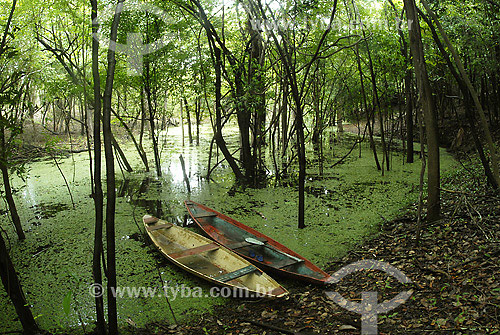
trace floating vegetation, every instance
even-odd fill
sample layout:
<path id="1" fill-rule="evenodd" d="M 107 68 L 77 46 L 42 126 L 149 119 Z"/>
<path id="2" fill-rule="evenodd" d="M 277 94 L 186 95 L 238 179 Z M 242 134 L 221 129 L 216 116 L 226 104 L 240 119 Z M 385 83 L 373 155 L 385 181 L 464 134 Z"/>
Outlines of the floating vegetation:
<path id="1" fill-rule="evenodd" d="M 212 173 L 210 183 L 205 179 L 208 163 L 207 146 L 180 146 L 180 128 L 173 128 L 165 139 L 162 160 L 163 178 L 155 178 L 154 173 L 141 171 L 142 164 L 132 144 L 123 144 L 122 148 L 136 171 L 117 175 L 116 235 L 118 286 L 151 287 L 169 285 L 201 286 L 205 294 L 211 288 L 208 284 L 174 267 L 146 243 L 140 229 L 140 220 L 144 214 L 152 214 L 182 224 L 186 212 L 183 201 L 188 198 L 227 214 L 277 240 L 321 266 L 378 231 L 378 226 L 384 218 L 389 219 L 410 203 L 417 199 L 417 188 L 420 163 L 401 165 L 399 154 L 395 154 L 392 168 L 384 177 L 376 170 L 368 145 L 363 143 L 361 159 L 357 153 L 345 160 L 344 164 L 328 169 L 338 158 L 326 158 L 322 178 L 316 165 L 309 166 L 306 187 L 306 229 L 297 230 L 297 190 L 293 175 L 276 186 L 256 189 L 244 189 L 234 186 L 234 178 L 229 168 L 219 165 Z M 94 323 L 94 298 L 87 292 L 92 280 L 91 270 L 94 227 L 94 205 L 91 194 L 87 152 L 60 160 L 60 167 L 67 177 L 77 206 L 72 208 L 64 182 L 51 161 L 32 162 L 24 181 L 14 178 L 13 182 L 19 191 L 15 195 L 25 230 L 29 231 L 24 242 L 15 240 L 15 232 L 6 215 L 1 216 L 2 223 L 10 237 L 10 249 L 28 300 L 41 327 L 55 331 L 72 329 L 70 333 L 81 332 L 77 312 L 87 326 Z M 165 298 L 121 297 L 118 301 L 119 322 L 123 325 L 130 319 L 140 327 L 148 322 L 169 319 Z M 203 296 L 189 299 L 178 296 L 171 304 L 178 317 L 188 314 L 192 317 L 226 301 Z M 5 312 L 0 315 L 0 332 L 17 330 L 21 327 L 4 291 L 0 295 L 0 306 Z M 192 189 L 190 195 L 186 191 L 178 155 L 183 154 Z M 346 136 L 344 142 L 335 144 L 335 153 L 340 157 L 349 150 L 350 143 Z M 443 150 L 442 157 L 442 171 L 449 170 L 453 165 L 453 159 Z M 69 315 L 64 312 L 63 300 L 72 291 L 73 301 Z M 209 128 L 203 127 L 203 141 L 211 136 Z M 229 142 L 237 143 L 238 137 L 234 134 L 227 136 Z M 163 283 L 158 277 L 157 265 L 162 275 Z M 152 152 L 148 150 L 148 157 L 152 158 Z M 215 152 L 211 164 L 216 162 Z"/>

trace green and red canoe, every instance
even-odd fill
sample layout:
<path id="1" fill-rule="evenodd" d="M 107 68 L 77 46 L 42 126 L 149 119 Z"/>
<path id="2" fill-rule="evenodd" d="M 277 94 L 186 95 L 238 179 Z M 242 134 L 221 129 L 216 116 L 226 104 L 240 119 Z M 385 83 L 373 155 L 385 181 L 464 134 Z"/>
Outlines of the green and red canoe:
<path id="1" fill-rule="evenodd" d="M 295 279 L 321 285 L 328 284 L 332 277 L 305 258 L 298 254 L 271 238 L 233 219 L 210 208 L 192 201 L 186 200 L 185 204 L 190 215 L 200 228 L 211 238 L 215 241 L 249 260 L 265 271 L 273 272 L 282 275 Z"/>

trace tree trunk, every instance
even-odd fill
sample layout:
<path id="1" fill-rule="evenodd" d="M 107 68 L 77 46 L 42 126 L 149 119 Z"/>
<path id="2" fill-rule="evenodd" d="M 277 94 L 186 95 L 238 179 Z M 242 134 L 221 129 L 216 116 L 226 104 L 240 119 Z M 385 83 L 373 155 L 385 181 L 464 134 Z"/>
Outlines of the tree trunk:
<path id="1" fill-rule="evenodd" d="M 93 129 L 94 139 L 94 175 L 93 173 L 94 192 L 93 196 L 95 211 L 94 244 L 92 270 L 95 288 L 102 288 L 101 256 L 103 252 L 103 194 L 101 176 L 101 129 L 100 125 L 101 119 L 101 98 L 99 68 L 99 43 L 98 39 L 92 38 L 92 71 L 93 75 L 94 111 Z M 104 315 L 104 308 L 103 295 L 98 292 L 100 294 L 95 294 L 97 334 L 101 335 L 106 334 L 106 323 Z M 92 20 L 92 30 L 93 34 L 97 34 L 99 27 L 97 20 L 97 0 L 91 0 L 92 10 L 91 16 Z"/>
<path id="2" fill-rule="evenodd" d="M 114 160 L 113 151 L 113 137 L 111 127 L 111 109 L 113 85 L 116 62 L 114 48 L 109 47 L 107 57 L 108 66 L 106 80 L 106 84 L 103 97 L 103 135 L 106 165 L 106 227 L 107 283 L 108 315 L 109 334 L 114 335 L 118 333 L 116 296 L 115 295 L 117 283 L 116 278 L 116 262 L 115 239 L 115 205 L 116 200 Z M 110 37 L 110 44 L 116 43 L 117 33 L 121 13 L 123 9 L 123 0 L 118 0 L 111 28 Z"/>
<path id="3" fill-rule="evenodd" d="M 378 112 L 379 125 L 381 138 L 382 148 L 382 152 L 386 165 L 386 169 L 389 170 L 390 165 L 388 152 L 386 143 L 385 139 L 384 122 L 381 108 L 380 103 L 376 81 L 375 73 L 374 72 L 370 49 L 366 37 L 364 29 L 362 31 L 364 40 L 367 49 L 368 61 L 372 86 L 373 91 Z M 382 175 L 384 175 L 384 169 L 382 164 Z"/>
<path id="4" fill-rule="evenodd" d="M 428 153 L 428 168 L 427 179 L 428 187 L 427 210 L 427 217 L 429 221 L 434 221 L 440 218 L 440 160 L 439 153 L 438 132 L 435 105 L 433 97 L 426 67 L 420 29 L 415 0 L 404 0 L 404 4 L 408 20 L 411 24 L 409 31 L 411 52 L 413 56 L 413 60 L 421 104 L 423 111 L 427 139 Z"/>
<path id="5" fill-rule="evenodd" d="M 497 79 L 497 77 L 496 73 L 492 73 L 491 75 L 492 93 L 492 100 L 490 103 L 493 109 L 494 121 L 493 125 L 497 125 L 498 123 L 499 115 L 500 103 L 499 105 L 500 99 L 500 91 Z"/>
<path id="6" fill-rule="evenodd" d="M 190 112 L 186 97 L 184 95 L 183 97 L 184 105 L 186 113 L 186 116 L 188 127 L 189 144 L 193 144 L 193 139 L 191 125 L 191 121 Z"/>
<path id="7" fill-rule="evenodd" d="M 111 139 L 113 147 L 115 148 L 117 152 L 125 167 L 125 170 L 128 172 L 132 172 L 133 170 L 126 157 L 123 151 L 118 143 L 115 138 L 113 134 L 111 134 Z"/>
<path id="8" fill-rule="evenodd" d="M 149 169 L 146 152 L 144 150 L 142 146 L 137 141 L 134 135 L 132 130 L 127 124 L 120 116 L 120 115 L 116 113 L 112 113 L 120 122 L 125 129 L 132 140 L 137 151 L 145 167 L 146 171 L 146 172 L 150 170 Z M 125 163 L 127 168 L 126 168 L 128 172 L 131 172 L 132 170 L 127 160 L 123 160 L 125 156 L 123 152 L 116 142 L 116 141 L 113 137 L 113 144 L 119 153 L 121 152 L 122 159 Z"/>
<path id="9" fill-rule="evenodd" d="M 85 134 L 85 127 L 86 123 L 85 114 L 85 106 L 82 100 L 82 99 L 81 95 L 79 98 L 80 104 L 80 119 L 81 123 L 80 124 L 80 135 L 83 137 Z"/>
<path id="10" fill-rule="evenodd" d="M 337 5 L 337 0 L 334 0 L 333 7 L 328 27 L 324 32 L 317 46 L 315 53 L 305 67 L 300 86 L 297 81 L 297 72 L 295 66 L 295 62 L 291 60 L 296 56 L 291 53 L 286 38 L 281 40 L 283 47 L 272 29 L 266 29 L 266 31 L 272 38 L 285 69 L 288 82 L 296 109 L 296 120 L 297 143 L 299 167 L 299 187 L 298 222 L 298 229 L 305 228 L 305 184 L 306 168 L 305 143 L 303 117 L 303 102 L 302 100 L 305 96 L 305 91 L 306 83 L 312 64 L 317 60 L 324 42 L 331 29 L 331 24 L 335 16 Z M 265 12 L 259 2 L 260 12 L 266 20 Z M 279 30 L 280 36 L 283 36 L 283 31 Z"/>
<path id="11" fill-rule="evenodd" d="M 407 71 L 404 79 L 405 85 L 406 123 L 406 145 L 407 143 L 406 152 L 406 163 L 414 163 L 414 158 L 413 151 L 414 153 L 413 136 L 413 108 L 412 87 L 411 72 Z"/>
<path id="12" fill-rule="evenodd" d="M 283 95 L 281 109 L 281 114 L 282 148 L 282 165 L 286 167 L 286 156 L 288 144 L 288 106 L 289 86 L 287 80 L 284 75 L 281 83 L 283 92 Z M 283 70 L 282 73 L 283 75 Z"/>
<path id="13" fill-rule="evenodd" d="M 369 136 L 370 146 L 372 150 L 377 168 L 377 170 L 381 170 L 381 166 L 378 157 L 375 143 L 373 137 L 373 131 L 372 127 L 370 114 L 367 103 L 366 96 L 366 92 L 364 86 L 363 72 L 362 71 L 360 58 L 358 45 L 356 43 L 355 50 L 358 70 L 360 77 L 361 89 L 361 93 L 363 100 L 363 107 L 365 111 L 366 115 L 366 119 L 368 130 Z"/>
<path id="14" fill-rule="evenodd" d="M 183 102 L 181 98 L 180 105 L 180 115 L 181 131 L 182 147 L 184 147 L 185 143 L 184 125 L 183 105 Z"/>
<path id="15" fill-rule="evenodd" d="M 199 146 L 200 142 L 200 132 L 201 114 L 201 99 L 202 98 L 198 97 L 196 99 L 196 107 L 195 111 L 196 121 L 196 145 Z"/>
<path id="16" fill-rule="evenodd" d="M 199 11 L 194 14 L 200 21 L 206 33 L 207 38 L 211 48 L 211 57 L 215 72 L 215 131 L 214 136 L 218 147 L 222 152 L 225 158 L 232 170 L 238 182 L 246 182 L 245 178 L 234 158 L 229 151 L 222 135 L 222 95 L 221 91 L 222 85 L 222 63 L 221 50 L 216 42 L 216 38 L 220 43 L 220 41 L 203 8 L 199 2 L 195 0 L 191 0 L 195 4 Z M 238 123 L 240 127 L 240 133 L 243 141 L 243 136 L 242 132 L 249 129 L 247 127 L 242 128 L 240 122 L 242 121 L 241 117 L 242 115 L 238 109 L 237 113 Z M 241 88 L 241 81 L 239 73 L 234 73 L 237 90 Z M 235 64 L 231 64 L 236 67 L 234 68 L 235 72 L 239 72 Z M 242 151 L 246 151 L 244 149 L 242 146 Z M 225 47 L 223 44 L 221 47 Z M 248 144 L 248 150 L 250 147 Z"/>
<path id="17" fill-rule="evenodd" d="M 253 178 L 253 185 L 257 187 L 258 181 L 258 175 L 262 164 L 261 149 L 265 142 L 265 137 L 264 137 L 266 116 L 265 95 L 266 87 L 264 81 L 264 46 L 261 34 L 258 30 L 253 29 L 252 25 L 248 19 L 247 24 L 247 29 L 249 30 L 251 47 L 249 51 L 249 60 L 247 84 L 249 87 L 249 95 L 246 103 L 249 104 L 245 108 L 249 114 L 253 109 L 253 131 L 252 156 L 250 164 L 244 168 L 251 170 L 245 174 L 249 182 Z"/>
<path id="18" fill-rule="evenodd" d="M 409 69 L 410 58 L 408 52 L 408 46 L 401 26 L 402 20 L 399 20 L 397 24 L 397 29 L 400 42 L 400 52 L 404 59 L 405 69 L 405 75 L 404 79 L 406 115 L 405 121 L 406 125 L 406 163 L 413 163 L 414 161 L 413 128 L 414 128 L 413 121 L 413 96 L 412 73 Z M 393 9 L 396 16 L 398 12 L 392 0 L 388 0 Z M 403 17 L 403 11 L 400 16 Z"/>
<path id="19" fill-rule="evenodd" d="M 231 155 L 227 147 L 222 135 L 222 117 L 221 113 L 222 107 L 221 103 L 222 97 L 221 91 L 222 83 L 222 66 L 221 53 L 220 49 L 213 44 L 213 48 L 216 78 L 215 83 L 215 89 L 216 97 L 215 101 L 216 107 L 215 106 L 216 118 L 215 122 L 216 124 L 216 131 L 215 136 L 216 142 L 218 146 L 221 150 L 226 160 L 230 166 L 237 180 L 241 181 L 245 180 L 244 176 Z"/>
<path id="20" fill-rule="evenodd" d="M 322 122 L 320 112 L 320 98 L 319 96 L 320 92 L 318 80 L 316 80 L 320 78 L 314 78 L 311 87 L 311 96 L 312 108 L 314 112 L 314 120 L 313 133 L 311 139 L 312 144 L 316 148 L 318 147 L 320 138 L 320 133 L 322 130 Z"/>
<path id="21" fill-rule="evenodd" d="M 150 66 L 149 61 L 145 61 L 145 67 L 146 71 L 145 72 L 144 89 L 146 93 L 146 100 L 149 114 L 148 118 L 150 126 L 150 134 L 152 142 L 155 164 L 156 172 L 158 177 L 162 176 L 158 144 L 156 135 L 155 130 L 155 118 L 156 112 L 152 105 L 151 90 L 150 83 L 151 85 Z"/>
<path id="22" fill-rule="evenodd" d="M 7 249 L 5 242 L 1 233 L 0 234 L 0 274 L 3 285 L 13 304 L 24 331 L 23 334 L 36 334 L 39 330 L 38 326 L 27 303 L 20 283 Z"/>
<path id="23" fill-rule="evenodd" d="M 425 20 L 431 30 L 435 42 L 442 56 L 446 62 L 451 73 L 455 79 L 464 97 L 465 112 L 475 147 L 477 151 L 481 162 L 485 171 L 488 183 L 496 190 L 499 186 L 496 181 L 490 168 L 489 163 L 484 152 L 482 143 L 480 141 L 472 108 L 470 93 L 467 88 L 467 86 L 454 67 L 437 33 L 433 24 L 424 14 L 419 11 L 420 16 Z"/>
<path id="24" fill-rule="evenodd" d="M 449 40 L 447 35 L 434 12 L 430 8 L 426 1 L 423 0 L 422 3 L 427 11 L 434 21 L 452 55 L 456 65 L 471 95 L 478 113 L 483 132 L 486 139 L 490 154 L 492 166 L 492 170 L 496 185 L 500 186 L 500 177 L 498 153 L 492 138 L 483 108 L 479 100 L 478 95 L 471 82 L 458 55 L 455 49 Z"/>
<path id="25" fill-rule="evenodd" d="M 25 240 L 25 235 L 22 229 L 21 221 L 20 220 L 12 193 L 8 171 L 7 165 L 0 163 L 0 169 L 2 172 L 3 181 L 5 193 L 5 197 L 9 208 L 9 212 L 17 233 L 19 240 Z"/>
<path id="26" fill-rule="evenodd" d="M 252 179 L 254 170 L 254 161 L 252 157 L 251 143 L 250 136 L 250 121 L 251 123 L 250 111 L 247 110 L 246 104 L 240 104 L 242 105 L 237 107 L 237 113 L 238 125 L 240 133 L 241 149 L 241 158 L 242 166 L 245 172 L 245 176 L 241 181 L 247 182 Z M 237 70 L 239 71 L 235 71 L 235 84 L 236 88 L 235 91 L 236 99 L 242 99 L 244 96 L 244 91 L 243 84 L 241 78 L 241 71 Z"/>
<path id="27" fill-rule="evenodd" d="M 139 141 L 139 145 L 142 149 L 143 147 L 143 141 L 144 131 L 146 120 L 147 119 L 145 106 L 144 95 L 144 91 L 142 88 L 140 93 L 141 111 L 141 119 L 140 128 Z M 149 169 L 146 170 L 149 171 Z"/>
<path id="28" fill-rule="evenodd" d="M 298 198 L 299 202 L 298 213 L 298 228 L 302 229 L 306 227 L 305 222 L 305 188 L 306 168 L 305 145 L 304 129 L 303 118 L 303 112 L 301 104 L 297 104 L 296 123 L 298 155 L 299 171 L 299 191 Z"/>
<path id="29" fill-rule="evenodd" d="M 53 132 L 56 133 L 57 131 L 57 117 L 56 113 L 55 102 L 52 102 L 53 121 Z"/>

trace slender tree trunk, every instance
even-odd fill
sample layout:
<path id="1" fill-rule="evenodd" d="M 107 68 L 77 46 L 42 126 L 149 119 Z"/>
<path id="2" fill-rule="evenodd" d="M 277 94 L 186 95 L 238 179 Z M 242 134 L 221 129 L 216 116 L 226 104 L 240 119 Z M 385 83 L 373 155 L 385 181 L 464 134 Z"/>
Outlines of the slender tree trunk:
<path id="1" fill-rule="evenodd" d="M 114 335 L 118 333 L 116 296 L 115 295 L 117 283 L 116 276 L 116 261 L 115 238 L 115 210 L 116 192 L 113 147 L 113 137 L 111 127 L 111 109 L 113 85 L 116 62 L 114 48 L 109 47 L 107 58 L 108 66 L 106 80 L 106 84 L 103 97 L 103 135 L 106 164 L 106 230 L 107 278 L 108 319 L 109 330 L 109 334 Z M 110 37 L 110 44 L 116 43 L 118 27 L 121 13 L 123 9 L 123 0 L 118 0 L 111 28 Z"/>
<path id="2" fill-rule="evenodd" d="M 57 131 L 57 117 L 56 113 L 55 102 L 52 102 L 53 121 L 53 132 L 56 133 Z"/>
<path id="3" fill-rule="evenodd" d="M 406 142 L 407 146 L 406 151 L 406 163 L 413 163 L 414 159 L 413 130 L 413 108 L 412 87 L 411 72 L 407 71 L 404 78 L 405 86 L 406 113 Z"/>
<path id="4" fill-rule="evenodd" d="M 182 147 L 184 147 L 185 143 L 184 125 L 183 104 L 182 98 L 180 101 L 180 117 L 181 127 L 181 131 Z"/>
<path id="5" fill-rule="evenodd" d="M 422 218 L 423 200 L 424 184 L 424 180 L 426 165 L 425 149 L 424 136 L 424 129 L 422 119 L 420 116 L 419 121 L 419 128 L 420 148 L 421 164 L 421 168 L 419 178 L 419 196 L 417 212 L 417 219 L 415 237 L 415 244 L 417 245 L 420 243 L 422 227 Z"/>
<path id="6" fill-rule="evenodd" d="M 247 183 L 253 178 L 254 166 L 254 161 L 252 157 L 251 143 L 250 136 L 250 124 L 251 120 L 250 116 L 251 114 L 246 105 L 242 104 L 242 105 L 237 107 L 237 111 L 238 125 L 240 131 L 241 151 L 241 160 L 243 169 L 245 173 L 244 178 L 240 180 Z M 235 77 L 237 77 L 235 85 L 236 87 L 236 99 L 243 99 L 244 95 L 243 83 L 241 81 L 241 70 L 235 73 Z"/>
<path id="7" fill-rule="evenodd" d="M 435 42 L 442 56 L 446 62 L 451 73 L 455 79 L 464 97 L 465 111 L 474 144 L 484 169 L 488 182 L 493 188 L 497 189 L 499 186 L 496 181 L 490 168 L 489 163 L 485 155 L 482 144 L 479 138 L 478 130 L 476 128 L 476 124 L 473 111 L 472 110 L 472 106 L 470 94 L 464 81 L 460 76 L 453 65 L 437 33 L 433 24 L 424 14 L 419 11 L 420 16 L 424 19 L 430 28 Z"/>
<path id="8" fill-rule="evenodd" d="M 282 165 L 286 166 L 286 157 L 288 142 L 288 103 L 289 89 L 286 77 L 284 75 L 282 81 L 283 99 L 282 97 L 281 114 L 282 148 Z M 283 75 L 283 70 L 282 73 Z"/>
<path id="9" fill-rule="evenodd" d="M 134 135 L 132 130 L 127 124 L 120 116 L 119 114 L 115 113 L 114 114 L 112 109 L 112 111 L 113 115 L 117 118 L 125 129 L 132 140 L 137 151 L 145 167 L 146 171 L 149 171 L 149 169 L 146 152 L 144 150 L 142 146 L 137 141 Z M 122 153 L 121 154 L 122 158 L 126 157 L 125 156 L 123 152 L 116 142 L 114 138 L 113 144 L 117 150 L 117 151 Z M 125 159 L 124 162 L 126 166 L 127 172 L 130 167 L 131 170 L 130 164 Z"/>
<path id="10" fill-rule="evenodd" d="M 250 113 L 253 109 L 253 132 L 252 155 L 250 163 L 245 168 L 251 170 L 246 175 L 249 182 L 253 177 L 253 185 L 257 186 L 258 175 L 262 164 L 262 158 L 260 154 L 265 141 L 264 133 L 265 129 L 266 112 L 265 97 L 266 86 L 263 80 L 264 76 L 264 46 L 261 34 L 258 30 L 254 30 L 249 20 L 247 22 L 247 28 L 250 34 L 251 44 L 249 59 L 248 74 L 247 84 L 250 88 L 248 105 L 245 109 Z"/>
<path id="11" fill-rule="evenodd" d="M 196 107 L 195 111 L 196 117 L 196 145 L 199 146 L 200 142 L 200 132 L 201 114 L 201 99 L 202 98 L 198 97 L 196 99 Z"/>
<path id="12" fill-rule="evenodd" d="M 306 168 L 305 145 L 304 127 L 303 118 L 303 108 L 301 100 L 301 95 L 297 83 L 296 73 L 291 61 L 291 55 L 286 51 L 281 50 L 280 52 L 282 60 L 286 62 L 285 68 L 287 72 L 288 80 L 291 90 L 292 97 L 294 101 L 296 109 L 295 118 L 297 148 L 298 154 L 299 173 L 298 180 L 298 228 L 302 229 L 306 227 L 305 222 L 305 188 Z M 275 36 L 273 36 L 277 45 Z"/>
<path id="13" fill-rule="evenodd" d="M 1 233 L 0 234 L 0 274 L 4 288 L 13 304 L 24 331 L 23 333 L 28 335 L 37 333 L 39 329 L 26 300 L 20 283 L 7 249 L 5 242 Z"/>
<path id="14" fill-rule="evenodd" d="M 222 107 L 221 103 L 222 95 L 218 96 L 217 90 L 221 89 L 222 83 L 217 81 L 217 76 L 222 74 L 222 50 L 227 60 L 230 64 L 234 80 L 232 90 L 233 96 L 236 100 L 244 97 L 245 93 L 242 72 L 243 65 L 238 63 L 236 59 L 227 48 L 224 42 L 224 37 L 221 39 L 207 16 L 201 4 L 198 0 L 190 0 L 194 7 L 190 13 L 199 20 L 205 30 L 211 51 L 211 56 L 216 74 L 216 81 L 215 85 L 216 91 L 216 110 L 219 114 L 216 118 L 216 123 L 221 122 L 215 127 L 214 134 L 218 148 L 221 150 L 225 158 L 232 170 L 238 182 L 246 184 L 249 180 L 242 172 L 236 161 L 227 148 L 226 144 L 222 135 Z M 252 164 L 249 132 L 250 122 L 250 114 L 246 109 L 244 103 L 242 107 L 237 104 L 236 111 L 241 140 L 241 158 L 242 165 L 247 173 L 247 164 Z"/>
<path id="15" fill-rule="evenodd" d="M 143 147 L 143 142 L 144 130 L 147 117 L 146 118 L 146 113 L 144 97 L 144 91 L 142 88 L 140 93 L 141 113 L 141 119 L 140 128 L 139 141 L 139 145 L 142 149 Z"/>
<path id="16" fill-rule="evenodd" d="M 5 196 L 9 209 L 10 214 L 18 236 L 19 240 L 24 240 L 25 236 L 13 197 L 10 182 L 8 170 L 8 153 L 6 139 L 5 128 L 8 121 L 2 114 L 0 108 L 0 169 L 2 173 L 3 182 L 4 184 Z M 0 43 L 0 56 L 2 56 L 6 50 L 6 45 L 11 23 L 13 18 L 17 3 L 17 0 L 13 0 L 9 14 Z M 7 253 L 5 257 L 8 257 Z M 1 255 L 3 254 L 3 249 Z"/>
<path id="17" fill-rule="evenodd" d="M 215 31 L 204 10 L 199 1 L 191 0 L 195 5 L 199 12 L 192 14 L 198 17 L 205 31 L 210 46 L 212 62 L 214 66 L 215 74 L 215 131 L 214 136 L 218 147 L 222 152 L 225 158 L 232 170 L 238 182 L 246 182 L 245 177 L 238 166 L 234 158 L 229 151 L 222 135 L 222 107 L 221 103 L 222 99 L 222 95 L 221 91 L 222 85 L 222 63 L 221 50 L 217 45 L 216 39 L 220 42 L 219 37 L 213 32 Z M 241 114 L 238 110 L 238 123 L 240 126 L 240 134 L 243 138 L 242 132 L 246 129 L 248 130 L 248 127 L 242 128 L 240 124 L 241 120 Z M 238 88 L 241 83 L 241 79 L 238 79 L 240 75 L 235 73 L 235 84 Z M 235 67 L 236 73 L 238 70 L 236 64 L 231 64 Z M 221 47 L 225 47 L 222 43 Z"/>
<path id="18" fill-rule="evenodd" d="M 280 42 L 273 30 L 267 28 L 265 32 L 269 33 L 273 40 L 277 50 L 284 65 L 284 67 L 296 109 L 296 120 L 297 143 L 299 167 L 299 187 L 298 222 L 298 229 L 305 228 L 305 183 L 306 169 L 305 142 L 303 118 L 304 114 L 303 107 L 304 90 L 312 64 L 317 60 L 324 42 L 331 29 L 331 24 L 333 21 L 337 7 L 337 0 L 334 0 L 329 26 L 324 32 L 317 46 L 315 53 L 305 67 L 300 87 L 297 81 L 297 73 L 293 59 L 293 55 L 290 50 L 286 38 Z M 266 19 L 265 12 L 259 2 L 260 12 L 264 19 Z M 283 31 L 279 30 L 280 36 L 283 36 Z"/>
<path id="19" fill-rule="evenodd" d="M 406 67 L 404 80 L 406 115 L 405 121 L 406 127 L 406 162 L 410 164 L 414 162 L 413 128 L 414 128 L 413 121 L 413 94 L 412 73 L 409 68 L 410 59 L 408 51 L 408 47 L 401 25 L 404 11 L 401 14 L 401 20 L 398 21 L 397 28 L 400 44 L 400 52 L 404 59 L 405 69 Z M 392 6 L 395 15 L 398 15 L 398 11 L 395 6 L 392 0 L 389 0 L 389 4 Z"/>
<path id="20" fill-rule="evenodd" d="M 144 85 L 144 89 L 146 93 L 146 100 L 149 112 L 148 121 L 149 119 L 151 137 L 155 162 L 155 167 L 158 178 L 162 176 L 158 144 L 157 141 L 157 137 L 155 131 L 155 120 L 156 112 L 152 105 L 151 90 L 151 86 L 150 65 L 148 61 L 146 61 L 145 66 L 146 71 L 146 75 Z"/>
<path id="21" fill-rule="evenodd" d="M 215 81 L 215 89 L 216 97 L 215 101 L 216 107 L 215 106 L 216 118 L 216 131 L 215 136 L 216 142 L 218 146 L 221 150 L 226 160 L 227 161 L 236 177 L 236 179 L 240 181 L 245 180 L 244 176 L 231 155 L 226 145 L 222 135 L 222 114 L 221 116 L 222 107 L 221 103 L 222 97 L 221 91 L 222 83 L 222 66 L 221 53 L 220 49 L 213 44 L 213 48 L 215 67 L 216 80 Z"/>
<path id="22" fill-rule="evenodd" d="M 183 97 L 185 110 L 186 112 L 186 116 L 188 127 L 189 144 L 193 144 L 193 139 L 191 125 L 191 121 L 190 112 L 186 97 L 184 95 Z"/>
<path id="23" fill-rule="evenodd" d="M 364 40 L 367 49 L 368 61 L 372 86 L 373 91 L 376 105 L 378 110 L 378 115 L 380 131 L 382 147 L 382 151 L 384 159 L 386 163 L 386 169 L 389 170 L 390 165 L 388 152 L 386 142 L 385 140 L 384 121 L 381 108 L 380 103 L 374 70 L 372 61 L 370 49 L 366 37 L 364 29 L 362 31 Z M 384 170 L 382 165 L 382 175 L 384 175 Z"/>
<path id="24" fill-rule="evenodd" d="M 94 138 L 94 172 L 93 176 L 94 190 L 93 199 L 94 197 L 95 217 L 94 246 L 92 268 L 94 283 L 95 287 L 102 289 L 102 281 L 101 258 L 103 251 L 103 195 L 101 175 L 101 117 L 101 98 L 99 68 L 99 40 L 93 37 L 92 42 L 92 70 L 93 78 L 94 110 L 93 130 Z M 104 315 L 104 304 L 101 292 L 96 292 L 100 294 L 95 294 L 97 333 L 101 335 L 106 334 L 106 323 Z M 97 20 L 97 0 L 91 0 L 92 11 L 91 15 L 92 21 L 92 30 L 93 34 L 97 34 L 99 27 Z"/>
<path id="25" fill-rule="evenodd" d="M 21 221 L 20 220 L 12 193 L 8 171 L 8 167 L 4 163 L 0 163 L 0 168 L 2 175 L 5 193 L 5 197 L 9 208 L 9 212 L 17 233 L 19 240 L 25 240 L 25 235 L 22 229 Z"/>
<path id="26" fill-rule="evenodd" d="M 213 147 L 215 140 L 215 136 L 213 136 L 211 141 L 210 143 L 208 159 L 207 172 L 206 178 L 209 182 L 210 180 L 210 175 L 212 170 L 211 169 L 211 161 L 212 157 Z"/>
<path id="27" fill-rule="evenodd" d="M 500 184 L 500 177 L 498 153 L 492 138 L 483 108 L 479 100 L 478 95 L 471 82 L 465 70 L 462 62 L 456 50 L 449 40 L 445 31 L 434 12 L 431 9 L 425 0 L 423 0 L 422 3 L 427 11 L 434 21 L 455 62 L 460 73 L 471 95 L 479 116 L 480 123 L 490 151 L 490 155 L 491 159 L 493 176 L 498 187 Z"/>
<path id="28" fill-rule="evenodd" d="M 311 138 L 312 143 L 316 148 L 319 144 L 321 128 L 322 128 L 321 122 L 320 109 L 320 100 L 319 96 L 320 92 L 318 80 L 320 78 L 314 78 L 311 85 L 312 87 L 311 91 L 312 95 L 311 97 L 312 101 L 312 105 L 314 112 L 314 121 L 313 134 Z"/>
<path id="29" fill-rule="evenodd" d="M 133 170 L 124 153 L 120 146 L 116 140 L 113 134 L 111 134 L 111 138 L 113 147 L 115 148 L 117 153 L 119 157 L 122 161 L 125 167 L 125 170 L 128 172 L 132 172 Z"/>
<path id="30" fill-rule="evenodd" d="M 429 221 L 434 221 L 440 218 L 440 160 L 439 153 L 438 132 L 435 105 L 427 72 L 425 61 L 420 29 L 415 0 L 404 0 L 404 3 L 408 21 L 412 23 L 409 27 L 410 47 L 413 56 L 413 60 L 421 104 L 423 111 L 426 131 L 428 151 L 428 168 L 427 179 L 428 187 L 427 210 L 427 217 Z"/>
<path id="31" fill-rule="evenodd" d="M 305 188 L 306 168 L 305 145 L 304 129 L 303 118 L 303 112 L 302 107 L 298 103 L 297 106 L 296 122 L 297 130 L 297 144 L 298 150 L 299 172 L 299 192 L 298 196 L 299 200 L 298 217 L 298 228 L 301 229 L 305 228 Z"/>
<path id="32" fill-rule="evenodd" d="M 80 122 L 81 120 L 80 127 L 80 135 L 83 136 L 85 135 L 85 127 L 86 121 L 85 117 L 84 104 L 82 100 L 82 99 L 81 95 L 79 100 L 80 102 Z"/>
<path id="33" fill-rule="evenodd" d="M 493 125 L 498 125 L 499 114 L 500 104 L 499 105 L 500 99 L 500 91 L 497 79 L 497 77 L 496 73 L 492 73 L 491 75 L 492 93 L 492 100 L 490 103 L 493 109 L 494 120 Z"/>
<path id="34" fill-rule="evenodd" d="M 361 93 L 363 100 L 363 107 L 365 111 L 366 115 L 366 120 L 368 129 L 370 145 L 373 153 L 375 162 L 378 170 L 381 170 L 381 166 L 378 157 L 375 143 L 373 137 L 373 131 L 371 123 L 370 111 L 369 113 L 366 97 L 366 93 L 364 85 L 364 81 L 360 58 L 358 45 L 356 43 L 355 50 L 358 70 L 360 77 L 361 89 Z"/>

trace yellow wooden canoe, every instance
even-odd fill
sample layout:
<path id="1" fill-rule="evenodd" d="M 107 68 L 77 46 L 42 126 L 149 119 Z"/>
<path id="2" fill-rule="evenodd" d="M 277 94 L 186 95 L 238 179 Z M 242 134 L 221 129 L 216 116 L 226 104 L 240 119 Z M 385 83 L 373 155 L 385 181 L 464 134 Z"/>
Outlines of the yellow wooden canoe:
<path id="1" fill-rule="evenodd" d="M 229 296 L 245 298 L 261 297 L 276 298 L 286 296 L 288 292 L 268 275 L 237 254 L 207 238 L 181 227 L 148 215 L 144 215 L 143 220 L 147 232 L 152 241 L 163 255 L 173 263 L 183 269 L 201 278 L 218 285 L 230 288 L 230 295 L 227 289 L 223 291 L 214 291 L 223 296 Z"/>

